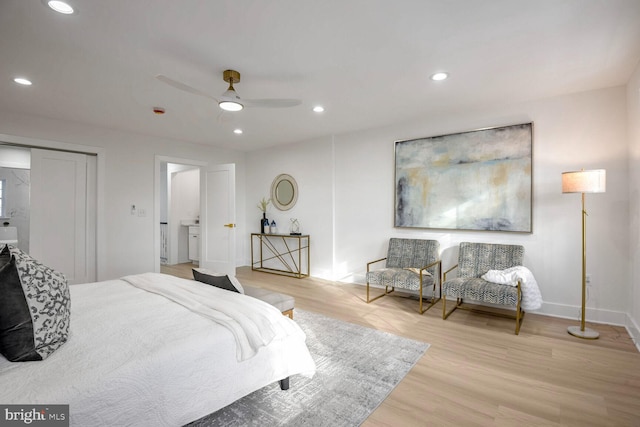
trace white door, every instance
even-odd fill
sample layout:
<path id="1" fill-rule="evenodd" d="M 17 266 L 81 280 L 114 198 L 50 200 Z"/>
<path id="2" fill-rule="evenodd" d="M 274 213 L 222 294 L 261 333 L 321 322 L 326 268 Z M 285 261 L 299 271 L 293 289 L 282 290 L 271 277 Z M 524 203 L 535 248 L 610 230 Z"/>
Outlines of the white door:
<path id="1" fill-rule="evenodd" d="M 29 250 L 31 256 L 42 263 L 64 274 L 71 284 L 96 281 L 95 204 L 95 187 L 96 157 L 83 154 L 37 149 L 31 149 L 30 237 Z"/>
<path id="2" fill-rule="evenodd" d="M 235 276 L 236 267 L 235 260 L 235 165 L 231 164 L 208 166 L 201 168 L 201 211 L 200 215 L 201 239 L 200 266 L 218 272 Z"/>

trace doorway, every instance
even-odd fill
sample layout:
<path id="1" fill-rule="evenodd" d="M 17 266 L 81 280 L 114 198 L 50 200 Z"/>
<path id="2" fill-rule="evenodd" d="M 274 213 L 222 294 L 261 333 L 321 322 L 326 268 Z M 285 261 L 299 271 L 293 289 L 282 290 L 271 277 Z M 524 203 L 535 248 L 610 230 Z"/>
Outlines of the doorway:
<path id="1" fill-rule="evenodd" d="M 154 189 L 155 197 L 154 218 L 155 222 L 154 231 L 155 264 L 154 271 L 161 272 L 161 265 L 167 265 L 176 264 L 180 262 L 190 262 L 188 258 L 188 226 L 180 226 L 180 219 L 198 219 L 200 200 L 198 189 L 197 201 L 187 187 L 191 181 L 187 172 L 199 176 L 201 168 L 205 167 L 207 163 L 200 161 L 174 157 L 155 155 L 155 182 Z M 189 199 L 189 207 L 185 209 L 177 209 L 172 213 L 171 204 L 183 198 Z M 177 176 L 178 179 L 174 183 L 172 178 Z M 175 195 L 171 188 L 175 187 Z M 195 199 L 197 208 L 193 206 Z"/>
<path id="2" fill-rule="evenodd" d="M 12 244 L 25 253 L 29 253 L 30 217 L 30 202 L 31 160 L 30 149 L 23 147 L 15 147 L 0 145 L 0 227 L 14 227 L 15 239 L 11 240 Z"/>
<path id="3" fill-rule="evenodd" d="M 172 265 L 190 262 L 197 266 L 199 259 L 199 230 L 200 208 L 200 168 L 194 165 L 166 162 L 161 162 L 160 226 L 160 261 L 161 265 Z"/>
<path id="4" fill-rule="evenodd" d="M 161 156 L 157 155 L 155 161 L 155 195 L 154 222 L 155 272 L 161 272 L 162 239 L 161 233 L 162 222 L 167 222 L 167 227 L 171 229 L 170 222 L 179 222 L 184 218 L 171 218 L 167 212 L 166 221 L 162 221 L 162 207 L 165 201 L 162 195 L 165 187 L 168 200 L 168 180 L 163 180 L 164 168 L 163 164 L 171 163 L 190 166 L 199 170 L 200 180 L 200 197 L 199 224 L 200 232 L 198 240 L 198 262 L 201 267 L 214 270 L 226 274 L 235 275 L 236 262 L 235 257 L 236 238 L 235 209 L 235 164 L 210 164 L 198 161 Z M 176 225 L 184 228 L 190 225 Z M 188 222 L 191 218 L 185 218 Z"/>

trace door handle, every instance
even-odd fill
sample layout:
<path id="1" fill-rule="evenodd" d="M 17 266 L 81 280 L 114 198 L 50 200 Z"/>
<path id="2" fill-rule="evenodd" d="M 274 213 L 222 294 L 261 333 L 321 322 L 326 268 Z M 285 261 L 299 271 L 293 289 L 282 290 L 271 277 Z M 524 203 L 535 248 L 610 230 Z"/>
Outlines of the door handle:
<path id="1" fill-rule="evenodd" d="M 230 224 L 225 224 L 224 227 L 233 228 L 237 227 L 236 226 L 236 224 L 232 223 L 228 223 Z"/>

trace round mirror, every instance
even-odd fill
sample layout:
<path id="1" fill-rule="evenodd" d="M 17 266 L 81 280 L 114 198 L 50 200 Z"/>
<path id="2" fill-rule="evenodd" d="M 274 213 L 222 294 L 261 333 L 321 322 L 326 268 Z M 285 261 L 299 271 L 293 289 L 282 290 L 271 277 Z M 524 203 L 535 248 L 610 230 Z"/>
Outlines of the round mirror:
<path id="1" fill-rule="evenodd" d="M 287 174 L 281 174 L 276 177 L 273 182 L 271 188 L 271 200 L 275 207 L 280 210 L 289 210 L 295 205 L 298 195 L 297 183 L 293 177 Z"/>

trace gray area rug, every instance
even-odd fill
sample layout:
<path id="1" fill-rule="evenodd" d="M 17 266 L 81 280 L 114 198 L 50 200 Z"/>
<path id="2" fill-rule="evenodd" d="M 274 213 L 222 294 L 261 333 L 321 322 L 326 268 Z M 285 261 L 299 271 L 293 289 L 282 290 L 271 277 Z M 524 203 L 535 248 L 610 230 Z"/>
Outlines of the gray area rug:
<path id="1" fill-rule="evenodd" d="M 247 396 L 216 412 L 191 423 L 189 427 L 219 426 L 358 426 L 373 412 L 417 362 L 428 348 L 429 344 L 334 319 L 322 315 L 295 309 L 295 320 L 307 334 L 307 344 L 318 369 L 312 379 L 297 375 L 290 377 L 290 390 L 282 391 L 277 382 Z"/>

